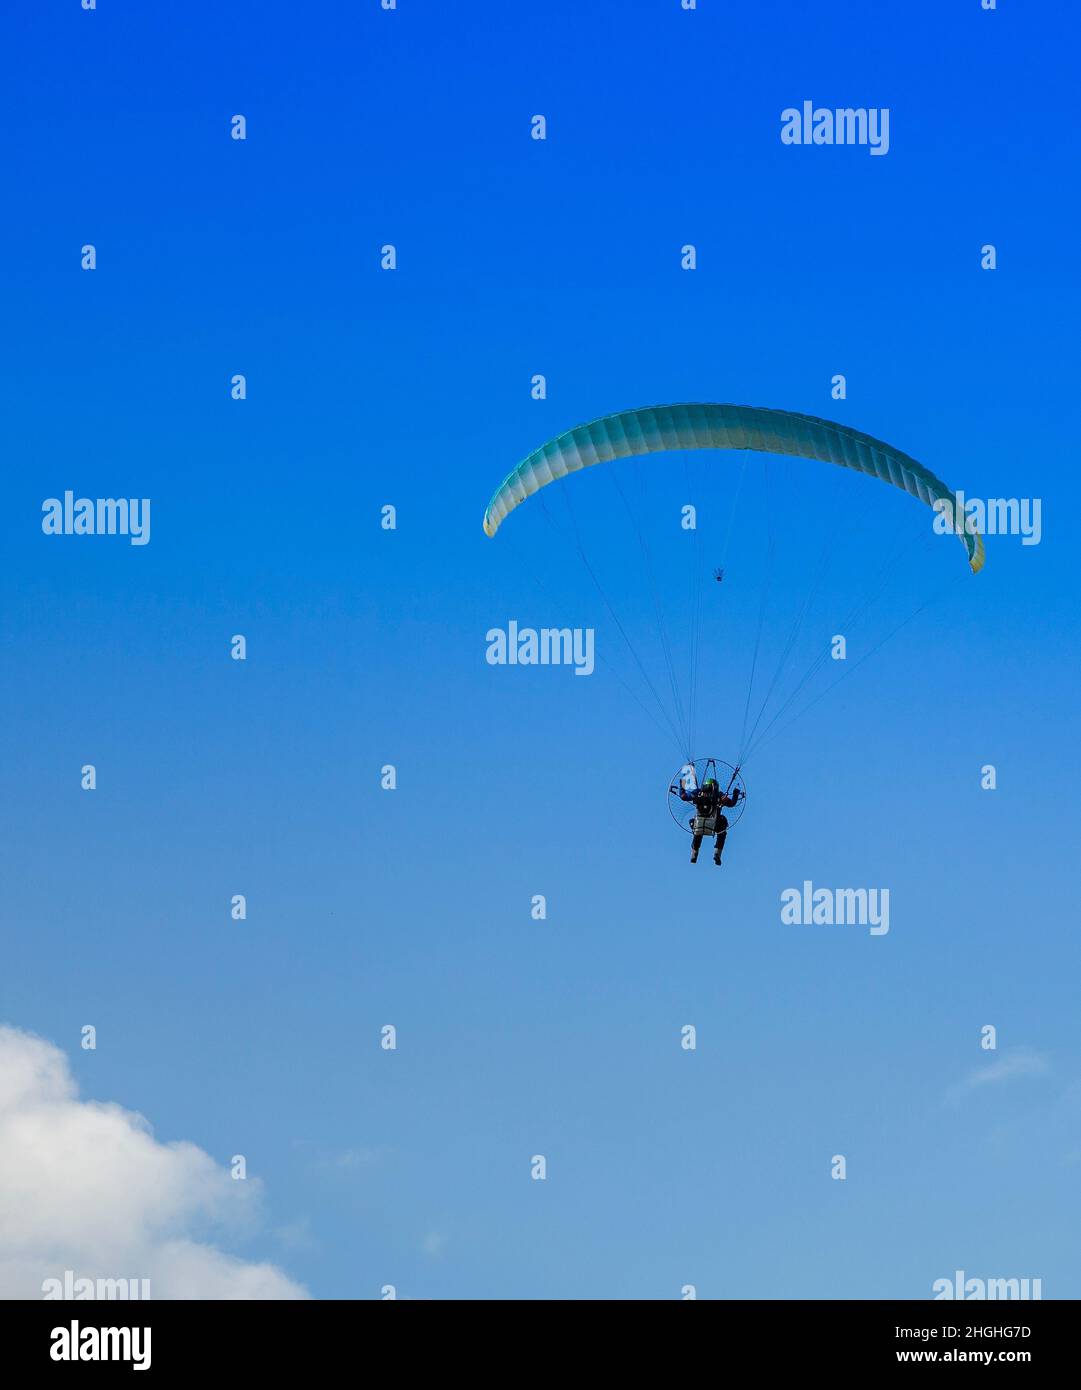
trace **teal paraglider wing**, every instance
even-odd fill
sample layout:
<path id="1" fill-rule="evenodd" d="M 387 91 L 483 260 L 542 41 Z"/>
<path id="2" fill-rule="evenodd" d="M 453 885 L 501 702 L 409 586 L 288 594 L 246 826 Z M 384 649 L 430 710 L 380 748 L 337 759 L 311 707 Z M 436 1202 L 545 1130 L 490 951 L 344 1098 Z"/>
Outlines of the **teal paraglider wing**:
<path id="1" fill-rule="evenodd" d="M 687 403 L 620 411 L 564 432 L 532 452 L 506 477 L 489 502 L 483 524 L 486 535 L 493 536 L 506 516 L 535 492 L 573 472 L 607 461 L 661 452 L 700 449 L 747 450 L 786 455 L 827 462 L 872 476 L 904 491 L 930 508 L 940 502 L 948 519 L 954 523 L 954 493 L 946 484 L 914 459 L 886 443 L 854 429 L 813 416 L 767 408 L 711 403 Z M 974 574 L 984 566 L 983 538 L 960 517 L 955 523 Z"/>

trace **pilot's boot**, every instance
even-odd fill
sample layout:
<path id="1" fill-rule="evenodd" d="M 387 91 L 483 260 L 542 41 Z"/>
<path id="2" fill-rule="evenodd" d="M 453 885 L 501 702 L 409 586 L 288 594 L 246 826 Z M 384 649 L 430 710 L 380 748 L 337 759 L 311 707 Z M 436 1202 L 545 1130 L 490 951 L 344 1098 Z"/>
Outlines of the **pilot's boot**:
<path id="1" fill-rule="evenodd" d="M 721 859 L 723 847 L 726 837 L 726 832 L 722 832 L 716 839 L 714 858 L 715 865 L 721 865 L 722 859 Z"/>
<path id="2" fill-rule="evenodd" d="M 695 835 L 692 839 L 692 843 L 690 861 L 692 864 L 696 863 L 702 839 L 702 835 Z"/>

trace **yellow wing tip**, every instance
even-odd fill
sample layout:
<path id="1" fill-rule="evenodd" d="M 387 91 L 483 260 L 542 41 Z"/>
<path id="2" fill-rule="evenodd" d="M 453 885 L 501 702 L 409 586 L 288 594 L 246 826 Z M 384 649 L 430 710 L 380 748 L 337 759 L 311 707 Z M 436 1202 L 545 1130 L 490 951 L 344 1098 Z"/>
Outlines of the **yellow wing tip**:
<path id="1" fill-rule="evenodd" d="M 970 560 L 970 568 L 974 574 L 979 573 L 985 565 L 986 555 L 984 543 L 982 537 L 979 533 L 975 533 L 975 544 L 974 553 Z"/>

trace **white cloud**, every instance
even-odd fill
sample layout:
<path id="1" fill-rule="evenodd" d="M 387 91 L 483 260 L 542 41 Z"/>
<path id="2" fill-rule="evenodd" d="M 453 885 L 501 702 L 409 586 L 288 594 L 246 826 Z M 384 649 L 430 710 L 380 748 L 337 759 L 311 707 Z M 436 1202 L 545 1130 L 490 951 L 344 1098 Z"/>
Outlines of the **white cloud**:
<path id="1" fill-rule="evenodd" d="M 1029 1047 L 1020 1047 L 1004 1053 L 991 1061 L 971 1071 L 962 1082 L 950 1088 L 949 1098 L 956 1100 L 965 1093 L 984 1086 L 994 1085 L 1024 1077 L 1043 1075 L 1049 1070 L 1046 1056 Z"/>
<path id="2" fill-rule="evenodd" d="M 0 1298 L 41 1298 L 43 1281 L 73 1270 L 76 1278 L 149 1279 L 153 1299 L 297 1299 L 308 1293 L 274 1265 L 240 1260 L 196 1237 L 210 1223 L 236 1229 L 252 1219 L 260 1196 L 258 1180 L 236 1181 L 206 1153 L 190 1142 L 159 1143 L 143 1117 L 116 1104 L 81 1100 L 64 1053 L 49 1041 L 0 1025 Z"/>
<path id="3" fill-rule="evenodd" d="M 967 1081 L 970 1086 L 992 1084 L 1025 1076 L 1040 1075 L 1046 1072 L 1048 1065 L 1046 1057 L 1030 1048 L 1019 1048 L 1006 1053 L 988 1065 L 977 1069 L 970 1073 Z"/>
<path id="4" fill-rule="evenodd" d="M 374 1165 L 379 1161 L 380 1154 L 378 1149 L 349 1149 L 326 1155 L 319 1159 L 317 1166 L 322 1169 L 341 1170 L 347 1170 Z"/>

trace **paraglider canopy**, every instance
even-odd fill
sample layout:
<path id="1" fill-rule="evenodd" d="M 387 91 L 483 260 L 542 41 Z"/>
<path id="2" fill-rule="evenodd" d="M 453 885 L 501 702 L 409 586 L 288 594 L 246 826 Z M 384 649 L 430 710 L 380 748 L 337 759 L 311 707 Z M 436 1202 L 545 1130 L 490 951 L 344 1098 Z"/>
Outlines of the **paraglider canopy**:
<path id="1" fill-rule="evenodd" d="M 492 538 L 509 513 L 540 489 L 579 470 L 608 461 L 670 451 L 706 449 L 755 451 L 822 461 L 872 476 L 902 491 L 927 506 L 945 508 L 954 517 L 955 494 L 941 479 L 913 458 L 885 442 L 850 427 L 817 417 L 783 410 L 722 403 L 694 402 L 625 410 L 570 429 L 533 451 L 504 479 L 491 498 L 482 521 L 485 534 Z M 958 515 L 953 522 L 966 550 L 971 570 L 977 573 L 985 563 L 983 539 L 966 519 Z"/>
<path id="2" fill-rule="evenodd" d="M 493 538 L 513 511 L 539 494 L 538 512 L 581 564 L 633 663 L 629 681 L 600 651 L 598 657 L 663 732 L 670 733 L 686 763 L 668 800 L 677 823 L 683 824 L 687 803 L 678 800 L 679 785 L 698 792 L 707 778 L 707 764 L 716 771 L 719 791 L 742 789 L 738 773 L 768 740 L 777 738 L 929 605 L 922 593 L 905 617 L 887 587 L 897 574 L 904 608 L 908 608 L 907 576 L 900 563 L 912 546 L 907 537 L 896 538 L 890 518 L 872 522 L 875 488 L 858 507 L 838 475 L 835 501 L 809 507 L 808 517 L 826 524 L 773 529 L 773 480 L 783 483 L 783 495 L 802 473 L 813 496 L 829 474 L 845 471 L 874 479 L 936 514 L 936 522 L 920 528 L 919 544 L 926 552 L 946 528 L 961 541 L 972 573 L 984 567 L 984 542 L 944 481 L 897 447 L 844 424 L 797 412 L 724 403 L 692 402 L 619 411 L 561 432 L 525 456 L 494 490 L 484 515 L 484 533 Z M 638 468 L 602 467 L 629 520 L 642 563 L 630 566 L 608 527 L 579 526 L 565 479 L 595 465 L 682 452 L 681 472 L 688 488 L 678 512 L 670 511 L 661 557 L 663 567 L 679 552 L 690 572 L 690 592 L 676 596 L 663 568 L 657 572 L 640 512 L 645 510 L 645 490 L 634 503 L 617 476 L 625 470 L 642 481 Z M 701 478 L 723 481 L 726 470 L 714 463 L 748 451 L 761 457 L 764 547 L 757 604 L 749 603 L 747 555 L 741 513 L 748 459 L 740 461 L 723 547 L 705 557 L 699 535 L 699 481 L 691 491 L 691 458 L 700 451 Z M 592 538 L 613 557 L 620 586 L 634 570 L 649 586 L 657 643 L 652 656 L 633 640 L 638 612 L 650 609 L 636 598 L 632 618 L 626 623 L 586 550 Z M 730 694 L 745 649 L 748 655 L 742 722 L 734 708 L 721 713 L 736 762 L 694 757 L 700 690 L 709 690 L 712 718 L 718 718 L 719 701 Z M 851 536 L 858 550 L 852 599 L 835 563 L 838 538 Z M 702 631 L 717 632 L 725 621 L 724 669 L 712 673 Z M 889 616 L 884 635 L 869 632 L 865 619 L 879 601 Z M 549 515 L 544 492 L 556 482 L 552 496 L 566 504 L 566 527 Z M 787 583 L 798 596 L 779 629 L 777 597 Z M 686 643 L 673 642 L 667 626 L 673 610 L 686 617 Z M 652 677 L 651 666 L 659 654 L 669 687 Z M 798 550 L 802 536 L 812 536 L 817 561 Z M 659 484 L 676 476 L 672 462 L 656 471 Z M 821 597 L 842 611 L 827 616 L 815 606 Z M 739 543 L 731 571 L 727 551 L 734 532 Z M 849 629 L 857 623 L 852 662 L 847 661 Z M 676 668 L 689 655 L 689 673 L 684 686 Z M 718 509 L 710 503 L 701 516 L 716 516 Z M 812 686 L 817 676 L 832 671 L 831 677 Z M 742 815 L 742 796 L 732 819 Z"/>

